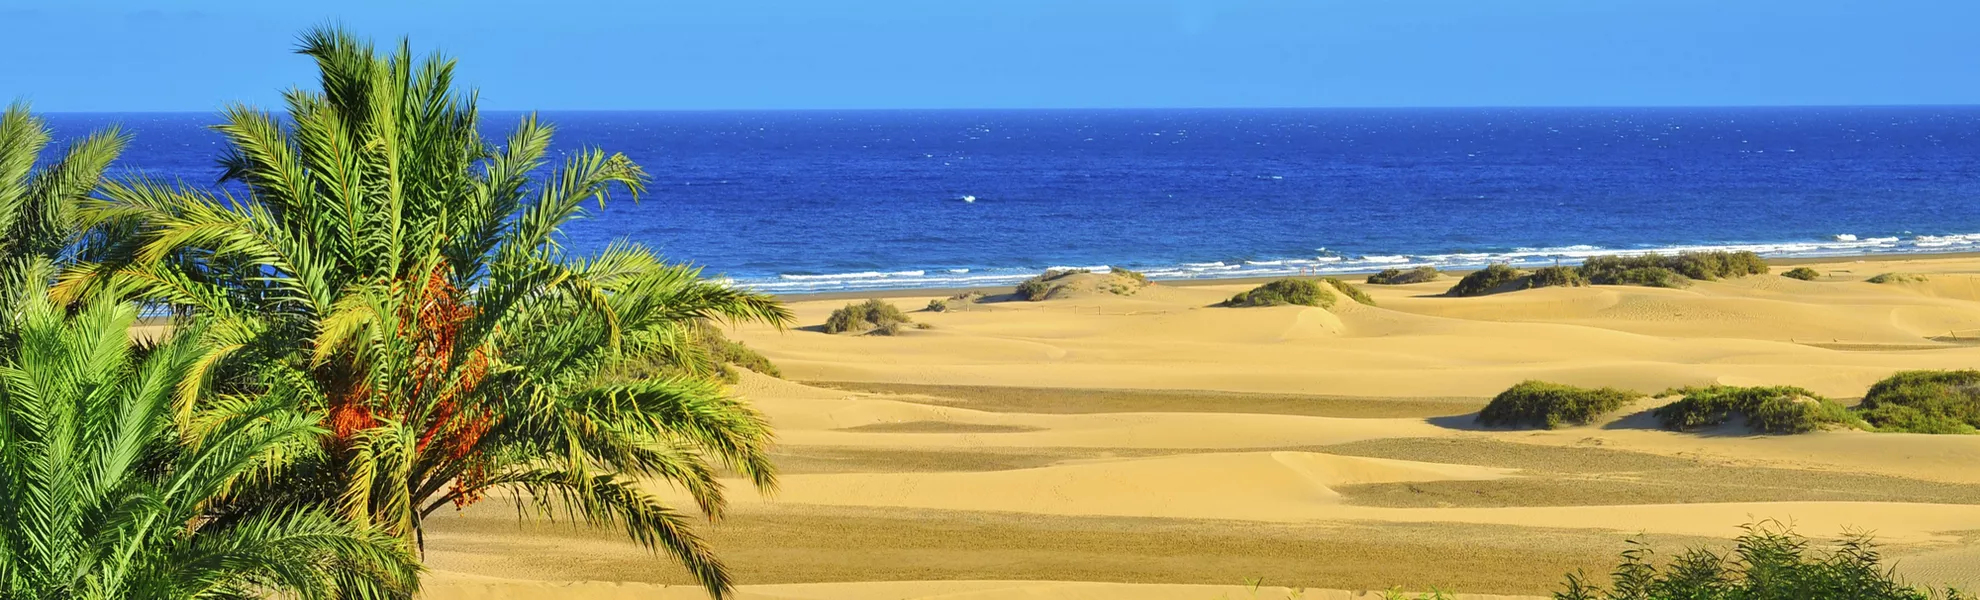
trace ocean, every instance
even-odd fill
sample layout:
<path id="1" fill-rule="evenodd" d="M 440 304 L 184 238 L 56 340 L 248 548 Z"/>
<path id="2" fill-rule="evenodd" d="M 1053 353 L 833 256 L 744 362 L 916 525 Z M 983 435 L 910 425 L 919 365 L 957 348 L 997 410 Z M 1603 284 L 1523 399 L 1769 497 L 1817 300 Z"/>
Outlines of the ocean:
<path id="1" fill-rule="evenodd" d="M 1266 276 L 1307 272 L 1353 272 L 1405 266 L 1476 267 L 1495 262 L 1553 265 L 1599 254 L 1745 248 L 1775 257 L 1980 250 L 1980 107 L 1802 108 L 1150 110 L 680 112 L 548 112 L 541 116 L 557 126 L 556 151 L 595 147 L 627 154 L 653 174 L 650 191 L 635 203 L 622 194 L 567 230 L 566 247 L 582 251 L 627 238 L 755 289 L 782 293 L 1009 284 L 1052 267 L 1132 268 L 1157 279 Z M 117 122 L 136 136 L 118 171 L 213 185 L 222 140 L 207 128 L 215 114 L 59 114 L 48 115 L 60 138 Z M 491 112 L 483 118 L 497 140 L 520 115 Z"/>

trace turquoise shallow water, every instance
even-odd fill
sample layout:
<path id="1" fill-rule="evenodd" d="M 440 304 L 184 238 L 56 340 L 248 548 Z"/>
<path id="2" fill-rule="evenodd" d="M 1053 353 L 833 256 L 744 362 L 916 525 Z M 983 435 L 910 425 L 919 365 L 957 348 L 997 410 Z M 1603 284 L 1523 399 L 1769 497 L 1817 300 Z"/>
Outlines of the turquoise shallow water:
<path id="1" fill-rule="evenodd" d="M 561 151 L 591 145 L 629 154 L 655 175 L 651 192 L 637 203 L 618 199 L 569 230 L 568 245 L 590 249 L 627 237 L 760 289 L 784 292 L 1005 284 L 1053 266 L 1130 266 L 1158 278 L 1251 276 L 1420 264 L 1461 267 L 1500 261 L 1540 264 L 1620 251 L 1745 248 L 1776 256 L 1980 250 L 1980 107 L 1875 108 L 1066 111 L 640 112 L 549 113 Z M 214 181 L 220 146 L 207 114 L 56 114 L 50 118 L 63 136 L 117 121 L 137 133 L 123 166 L 199 185 Z M 519 115 L 490 113 L 490 128 L 505 126 Z"/>

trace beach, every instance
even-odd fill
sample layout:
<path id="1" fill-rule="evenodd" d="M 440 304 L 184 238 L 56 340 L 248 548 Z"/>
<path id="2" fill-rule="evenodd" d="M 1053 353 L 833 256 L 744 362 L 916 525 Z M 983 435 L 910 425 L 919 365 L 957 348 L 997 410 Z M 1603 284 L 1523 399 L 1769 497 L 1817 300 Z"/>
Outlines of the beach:
<path id="1" fill-rule="evenodd" d="M 1643 413 L 1662 402 L 1651 398 L 1587 425 L 1550 430 L 1479 427 L 1472 417 L 1492 396 L 1525 379 L 1647 392 L 1694 385 L 1794 385 L 1850 404 L 1877 380 L 1904 369 L 1966 369 L 1980 363 L 1980 256 L 1804 259 L 1823 276 L 1808 282 L 1769 274 L 1695 283 L 1683 289 L 1610 286 L 1544 288 L 1466 298 L 1440 296 L 1457 278 L 1407 285 L 1363 285 L 1374 305 L 1214 307 L 1255 281 L 1159 282 L 1132 295 L 1092 294 L 1034 302 L 991 299 L 941 313 L 920 310 L 950 290 L 789 297 L 799 328 L 742 327 L 730 333 L 780 366 L 782 379 L 745 373 L 735 390 L 768 415 L 778 434 L 779 490 L 765 498 L 733 480 L 728 518 L 704 529 L 752 599 L 946 598 L 1159 599 L 1282 598 L 1364 598 L 1390 588 L 1455 591 L 1463 598 L 1544 597 L 1574 570 L 1604 576 L 1633 539 L 1669 555 L 1690 547 L 1724 548 L 1747 525 L 1773 522 L 1818 539 L 1869 532 L 1908 582 L 1980 587 L 1980 436 L 1828 431 L 1767 437 L 1733 424 L 1700 432 L 1665 432 Z M 427 523 L 428 598 L 702 598 L 686 572 L 610 532 L 519 519 L 507 499 L 495 498 Z M 835 308 L 865 297 L 887 297 L 919 323 L 896 336 L 830 335 L 816 329 Z M 1920 275 L 1923 280 L 1880 284 L 1863 281 L 1884 272 Z"/>

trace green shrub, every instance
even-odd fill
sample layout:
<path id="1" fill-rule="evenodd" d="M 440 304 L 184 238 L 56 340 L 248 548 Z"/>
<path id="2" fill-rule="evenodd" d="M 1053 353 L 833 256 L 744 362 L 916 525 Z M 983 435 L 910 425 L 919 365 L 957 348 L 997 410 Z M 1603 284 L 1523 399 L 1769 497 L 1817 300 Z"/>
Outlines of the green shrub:
<path id="1" fill-rule="evenodd" d="M 1060 290 L 1069 286 L 1091 285 L 1090 290 L 1120 295 L 1132 295 L 1150 284 L 1144 274 L 1126 269 L 1112 269 L 1105 279 L 1080 282 L 1068 279 L 1074 276 L 1090 274 L 1088 269 L 1071 269 L 1067 270 L 1051 270 L 1020 283 L 1014 292 L 1018 297 L 1030 301 L 1047 300 Z"/>
<path id="2" fill-rule="evenodd" d="M 1901 371 L 1873 385 L 1857 408 L 1859 416 L 1880 430 L 1920 433 L 1975 433 L 1980 426 L 1980 370 L 1960 370 L 1956 371 Z"/>
<path id="3" fill-rule="evenodd" d="M 1028 301 L 1037 301 L 1044 300 L 1056 287 L 1055 283 L 1068 276 L 1091 272 L 1085 269 L 1073 269 L 1069 270 L 1050 270 L 1021 282 L 1016 288 L 1015 293 L 1018 297 Z"/>
<path id="4" fill-rule="evenodd" d="M 892 335 L 899 332 L 901 325 L 912 322 L 908 316 L 892 304 L 879 299 L 869 299 L 863 303 L 849 304 L 831 314 L 823 326 L 826 333 L 870 332 L 882 335 Z"/>
<path id="5" fill-rule="evenodd" d="M 1564 424 L 1587 424 L 1602 415 L 1619 409 L 1643 395 L 1635 392 L 1613 388 L 1582 388 L 1559 384 L 1529 380 L 1518 384 L 1497 395 L 1477 416 L 1478 423 L 1490 426 L 1538 426 L 1550 429 L 1558 428 Z"/>
<path id="6" fill-rule="evenodd" d="M 1407 270 L 1393 268 L 1384 270 L 1367 278 L 1366 283 L 1385 285 L 1398 285 L 1420 283 L 1436 280 L 1441 274 L 1438 270 L 1430 266 L 1422 266 Z"/>
<path id="7" fill-rule="evenodd" d="M 1335 277 L 1326 277 L 1322 279 L 1341 293 L 1358 303 L 1369 306 L 1376 306 L 1375 300 L 1364 292 L 1350 283 Z"/>
<path id="8" fill-rule="evenodd" d="M 1649 547 L 1638 543 L 1621 554 L 1621 561 L 1612 571 L 1609 590 L 1603 590 L 1579 573 L 1568 575 L 1554 600 L 1930 600 L 1941 597 L 1951 600 L 1970 600 L 1956 590 L 1923 590 L 1900 583 L 1867 536 L 1851 534 L 1828 550 L 1814 550 L 1810 541 L 1781 527 L 1748 525 L 1728 555 L 1696 547 L 1668 561 L 1658 561 Z"/>
<path id="9" fill-rule="evenodd" d="M 1652 266 L 1631 268 L 1615 273 L 1602 284 L 1607 285 L 1624 285 L 1648 287 L 1681 288 L 1690 285 L 1690 279 L 1669 268 Z"/>
<path id="10" fill-rule="evenodd" d="M 974 303 L 983 298 L 984 294 L 980 292 L 971 291 L 959 294 L 943 299 L 930 300 L 925 310 L 932 312 L 944 312 L 956 309 L 969 304 Z"/>
<path id="11" fill-rule="evenodd" d="M 1330 308 L 1336 300 L 1334 293 L 1313 280 L 1287 278 L 1269 282 L 1251 290 L 1235 295 L 1222 305 L 1232 307 L 1257 307 L 1287 305 L 1300 305 Z"/>
<path id="12" fill-rule="evenodd" d="M 1448 296 L 1473 296 L 1487 294 L 1513 283 L 1526 274 L 1505 264 L 1493 264 L 1484 269 L 1468 274 L 1444 294 Z"/>
<path id="13" fill-rule="evenodd" d="M 1525 288 L 1556 287 L 1575 287 L 1584 286 L 1588 284 L 1584 277 L 1574 268 L 1562 266 L 1553 266 L 1536 269 L 1525 278 Z"/>
<path id="14" fill-rule="evenodd" d="M 782 377 L 781 370 L 765 357 L 741 342 L 728 339 L 716 323 L 704 320 L 697 323 L 689 333 L 689 343 L 702 357 L 702 366 L 729 383 L 736 383 L 739 379 L 737 367 L 772 377 Z M 603 381 L 616 382 L 636 381 L 664 375 L 683 375 L 687 374 L 677 363 L 679 359 L 669 356 L 650 356 L 626 361 L 607 370 L 601 377 Z"/>
<path id="15" fill-rule="evenodd" d="M 1808 267 L 1796 267 L 1783 273 L 1782 276 L 1784 277 L 1806 281 L 1813 281 L 1822 275 L 1817 271 Z"/>
<path id="16" fill-rule="evenodd" d="M 1925 277 L 1919 275 L 1902 273 L 1884 273 L 1872 277 L 1866 280 L 1869 283 L 1878 284 L 1901 283 L 1921 283 L 1927 280 Z"/>
<path id="17" fill-rule="evenodd" d="M 1138 285 L 1145 286 L 1151 284 L 1144 273 L 1123 268 L 1117 267 L 1110 267 L 1110 273 L 1120 278 L 1132 281 Z"/>
<path id="18" fill-rule="evenodd" d="M 1690 387 L 1668 391 L 1663 395 L 1683 396 L 1678 400 L 1653 411 L 1667 430 L 1686 431 L 1725 424 L 1735 415 L 1743 417 L 1745 425 L 1757 432 L 1773 434 L 1792 434 L 1808 432 L 1831 426 L 1860 426 L 1861 421 L 1840 404 L 1801 388 L 1784 386 L 1761 387 L 1715 386 Z"/>
<path id="19" fill-rule="evenodd" d="M 1688 285 L 1687 279 L 1710 280 L 1764 273 L 1768 271 L 1764 259 L 1754 253 L 1746 251 L 1734 252 L 1713 251 L 1709 252 L 1688 252 L 1673 256 L 1650 254 L 1635 256 L 1601 256 L 1588 258 L 1579 269 L 1582 275 L 1592 283 L 1600 285 L 1628 285 L 1677 288 Z"/>
<path id="20" fill-rule="evenodd" d="M 1661 265 L 1691 279 L 1708 280 L 1766 273 L 1768 268 L 1764 259 L 1749 251 L 1730 252 L 1722 251 L 1711 251 L 1707 252 L 1688 252 L 1682 253 Z"/>

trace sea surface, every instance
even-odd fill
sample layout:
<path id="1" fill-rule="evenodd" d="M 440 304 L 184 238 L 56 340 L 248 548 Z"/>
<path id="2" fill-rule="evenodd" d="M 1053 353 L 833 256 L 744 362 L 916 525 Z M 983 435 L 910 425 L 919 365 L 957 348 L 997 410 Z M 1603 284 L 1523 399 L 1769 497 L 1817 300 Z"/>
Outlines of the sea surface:
<path id="1" fill-rule="evenodd" d="M 552 112 L 541 115 L 557 126 L 556 152 L 594 146 L 625 153 L 653 174 L 650 189 L 636 203 L 622 195 L 568 229 L 567 247 L 588 251 L 622 238 L 643 243 L 749 287 L 778 292 L 1002 285 L 1054 267 L 1132 268 L 1162 279 L 1363 271 L 1395 266 L 1475 267 L 1490 263 L 1552 264 L 1604 253 L 1730 248 L 1793 256 L 1980 250 L 1980 107 L 1878 107 L 1864 108 L 1201 110 L 1067 111 Z M 117 122 L 136 136 L 120 167 L 194 185 L 214 185 L 223 140 L 207 128 L 215 114 L 77 114 L 50 115 L 61 138 Z M 521 116 L 513 112 L 483 114 L 495 140 Z"/>

